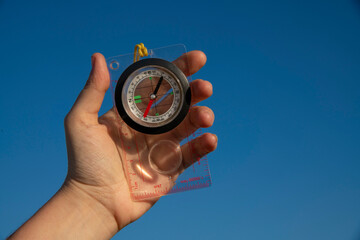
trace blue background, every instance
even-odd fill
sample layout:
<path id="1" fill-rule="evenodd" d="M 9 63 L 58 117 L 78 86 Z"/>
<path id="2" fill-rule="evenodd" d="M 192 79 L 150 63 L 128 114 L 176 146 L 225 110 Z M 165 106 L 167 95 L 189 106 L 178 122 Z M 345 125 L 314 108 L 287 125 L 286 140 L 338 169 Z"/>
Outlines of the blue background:
<path id="1" fill-rule="evenodd" d="M 203 103 L 213 108 L 216 115 L 215 123 L 211 130 L 219 136 L 218 150 L 209 156 L 213 180 L 213 187 L 165 197 L 139 220 L 122 230 L 114 239 L 272 239 L 281 240 L 326 239 L 357 240 L 360 236 L 360 1 L 349 0 L 329 1 L 300 0 L 248 1 L 105 1 L 87 1 L 0 1 L 0 115 L 0 238 L 4 238 L 16 229 L 51 197 L 62 184 L 67 170 L 66 151 L 63 126 L 63 119 L 85 83 L 91 67 L 90 58 L 92 53 L 99 51 L 107 57 L 131 52 L 136 43 L 144 42 L 147 47 L 154 48 L 182 42 L 191 50 L 200 49 L 208 55 L 208 64 L 194 76 L 211 81 L 214 87 L 214 96 Z M 109 92 L 103 105 L 102 113 L 112 106 Z"/>

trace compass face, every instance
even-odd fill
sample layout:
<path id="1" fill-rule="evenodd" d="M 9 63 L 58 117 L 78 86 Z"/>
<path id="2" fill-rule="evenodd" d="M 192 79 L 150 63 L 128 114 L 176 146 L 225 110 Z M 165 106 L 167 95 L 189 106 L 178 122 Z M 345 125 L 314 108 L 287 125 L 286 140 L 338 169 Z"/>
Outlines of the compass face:
<path id="1" fill-rule="evenodd" d="M 157 134 L 166 132 L 174 128 L 185 118 L 190 106 L 191 96 L 189 84 L 185 76 L 180 69 L 170 62 L 160 59 L 150 58 L 136 62 L 128 67 L 120 77 L 115 90 L 115 100 L 117 109 L 121 117 L 129 126 L 138 131 L 149 134 Z"/>

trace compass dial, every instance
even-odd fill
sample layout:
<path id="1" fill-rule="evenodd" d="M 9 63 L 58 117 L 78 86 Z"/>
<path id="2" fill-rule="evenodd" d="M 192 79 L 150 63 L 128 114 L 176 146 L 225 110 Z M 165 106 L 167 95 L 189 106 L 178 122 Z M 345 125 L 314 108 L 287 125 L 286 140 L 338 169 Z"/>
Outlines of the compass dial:
<path id="1" fill-rule="evenodd" d="M 173 64 L 167 61 L 160 59 L 151 58 L 136 62 L 128 67 L 121 76 L 117 84 L 115 92 L 115 100 L 117 109 L 121 117 L 129 126 L 138 131 L 150 134 L 157 134 L 169 131 L 175 127 L 185 118 L 190 106 L 191 95 L 188 81 L 182 71 Z"/>

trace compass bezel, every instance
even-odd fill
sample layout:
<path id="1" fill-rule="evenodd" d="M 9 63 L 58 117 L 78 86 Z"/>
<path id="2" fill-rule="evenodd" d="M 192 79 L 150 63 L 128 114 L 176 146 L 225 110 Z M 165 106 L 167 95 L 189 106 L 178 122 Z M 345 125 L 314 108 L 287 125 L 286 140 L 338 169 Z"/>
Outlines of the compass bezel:
<path id="1" fill-rule="evenodd" d="M 120 116 L 124 121 L 128 125 L 135 130 L 147 134 L 159 134 L 167 132 L 173 129 L 179 125 L 184 119 L 189 111 L 191 102 L 191 91 L 189 83 L 186 77 L 182 71 L 174 64 L 170 62 L 163 59 L 155 58 L 147 58 L 136 62 L 130 65 L 121 75 L 116 85 L 115 92 L 115 105 L 118 112 Z M 139 69 L 143 68 L 148 66 L 164 68 L 172 74 L 178 79 L 180 84 L 183 91 L 182 95 L 184 99 L 182 101 L 182 105 L 176 115 L 174 119 L 168 123 L 164 125 L 155 127 L 147 126 L 142 125 L 136 122 L 130 117 L 126 111 L 122 101 L 123 89 L 127 81 L 131 74 Z"/>

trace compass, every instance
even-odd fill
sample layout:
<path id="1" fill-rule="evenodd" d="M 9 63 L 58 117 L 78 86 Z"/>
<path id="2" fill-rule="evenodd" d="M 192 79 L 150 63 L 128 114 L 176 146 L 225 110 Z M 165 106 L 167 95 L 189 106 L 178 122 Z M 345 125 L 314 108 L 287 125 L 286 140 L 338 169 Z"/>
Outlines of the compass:
<path id="1" fill-rule="evenodd" d="M 165 60 L 157 58 L 148 58 L 136 62 L 129 66 L 121 75 L 117 83 L 115 91 L 115 103 L 118 113 L 125 123 L 135 130 L 148 134 L 159 134 L 167 132 L 179 125 L 186 116 L 190 108 L 191 96 L 190 86 L 186 77 L 182 71 L 174 64 Z"/>

